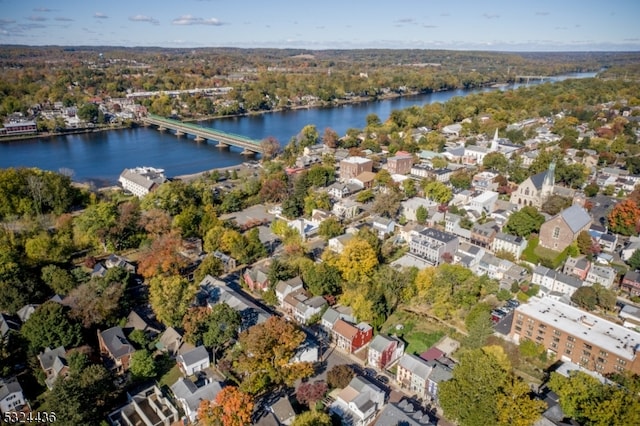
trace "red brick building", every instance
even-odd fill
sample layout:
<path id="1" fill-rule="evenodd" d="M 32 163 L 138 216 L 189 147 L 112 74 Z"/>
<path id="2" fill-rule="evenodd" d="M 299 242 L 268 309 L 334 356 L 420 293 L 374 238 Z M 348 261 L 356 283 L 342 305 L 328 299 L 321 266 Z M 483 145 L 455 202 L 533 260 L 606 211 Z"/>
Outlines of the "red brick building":
<path id="1" fill-rule="evenodd" d="M 640 374 L 640 333 L 550 298 L 542 298 L 532 297 L 528 303 L 520 305 L 514 312 L 514 318 L 509 336 L 518 344 L 528 339 L 544 346 L 547 352 L 559 360 L 575 363 L 587 369 L 603 374 L 629 372 L 633 374 Z"/>
<path id="2" fill-rule="evenodd" d="M 371 326 L 365 323 L 360 323 L 356 325 L 351 324 L 342 319 L 338 319 L 334 324 L 331 333 L 332 333 L 332 337 L 338 348 L 345 351 L 345 352 L 352 353 L 363 347 L 371 341 L 373 336 L 373 330 Z"/>
<path id="3" fill-rule="evenodd" d="M 413 165 L 413 157 L 410 155 L 397 155 L 387 159 L 387 169 L 390 174 L 400 174 L 404 175 L 410 172 Z"/>
<path id="4" fill-rule="evenodd" d="M 364 172 L 372 172 L 373 168 L 373 161 L 362 157 L 348 157 L 340 162 L 340 177 L 343 179 L 351 179 L 356 177 Z"/>

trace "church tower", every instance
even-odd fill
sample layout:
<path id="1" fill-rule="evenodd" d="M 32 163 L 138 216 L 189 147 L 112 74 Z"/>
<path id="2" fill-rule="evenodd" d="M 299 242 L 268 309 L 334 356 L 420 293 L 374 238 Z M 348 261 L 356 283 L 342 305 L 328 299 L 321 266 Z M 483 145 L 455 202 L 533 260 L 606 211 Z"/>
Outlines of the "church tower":
<path id="1" fill-rule="evenodd" d="M 492 141 L 490 151 L 493 152 L 497 152 L 499 148 L 498 139 L 498 128 L 496 128 L 494 137 Z"/>
<path id="2" fill-rule="evenodd" d="M 549 165 L 549 167 L 544 179 L 541 190 L 542 204 L 548 197 L 552 195 L 555 184 L 555 161 L 552 161 Z"/>

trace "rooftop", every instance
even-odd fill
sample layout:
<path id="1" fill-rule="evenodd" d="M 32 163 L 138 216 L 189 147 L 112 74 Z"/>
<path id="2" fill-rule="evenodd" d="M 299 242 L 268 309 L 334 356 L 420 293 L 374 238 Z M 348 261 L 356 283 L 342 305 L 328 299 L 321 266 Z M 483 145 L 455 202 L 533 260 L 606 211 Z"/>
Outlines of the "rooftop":
<path id="1" fill-rule="evenodd" d="M 521 313 L 574 336 L 578 336 L 584 340 L 592 342 L 603 349 L 620 357 L 630 360 L 635 359 L 635 353 L 640 347 L 640 333 L 634 331 L 553 299 L 532 297 L 528 303 L 520 305 L 516 310 L 516 314 Z"/>

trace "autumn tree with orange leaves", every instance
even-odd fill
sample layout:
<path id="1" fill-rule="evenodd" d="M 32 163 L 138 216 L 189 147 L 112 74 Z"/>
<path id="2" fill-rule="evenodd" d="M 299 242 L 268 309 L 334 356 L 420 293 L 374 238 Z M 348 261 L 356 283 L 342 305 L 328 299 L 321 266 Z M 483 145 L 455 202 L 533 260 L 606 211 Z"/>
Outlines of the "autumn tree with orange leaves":
<path id="1" fill-rule="evenodd" d="M 222 389 L 213 401 L 201 401 L 198 411 L 199 424 L 207 426 L 247 426 L 251 424 L 251 416 L 253 411 L 254 403 L 252 397 L 248 394 L 243 392 L 236 387 L 229 386 Z"/>
<path id="2" fill-rule="evenodd" d="M 626 236 L 637 235 L 640 230 L 640 208 L 634 199 L 628 199 L 618 203 L 609 214 L 608 219 L 608 226 L 611 231 Z"/>
<path id="3" fill-rule="evenodd" d="M 178 274 L 188 263 L 188 259 L 179 253 L 182 242 L 180 234 L 173 232 L 168 234 L 162 235 L 155 239 L 149 249 L 142 253 L 139 260 L 138 271 L 143 276 L 148 279 L 157 275 L 163 275 Z"/>
<path id="4" fill-rule="evenodd" d="M 254 395 L 263 393 L 274 387 L 283 385 L 292 386 L 298 379 L 309 377 L 313 374 L 313 365 L 308 362 L 290 362 L 300 344 L 304 341 L 306 337 L 304 332 L 298 329 L 296 325 L 276 316 L 272 316 L 265 322 L 253 326 L 239 336 L 237 345 L 234 352 L 230 354 L 235 372 L 242 380 L 240 386 L 242 390 Z"/>

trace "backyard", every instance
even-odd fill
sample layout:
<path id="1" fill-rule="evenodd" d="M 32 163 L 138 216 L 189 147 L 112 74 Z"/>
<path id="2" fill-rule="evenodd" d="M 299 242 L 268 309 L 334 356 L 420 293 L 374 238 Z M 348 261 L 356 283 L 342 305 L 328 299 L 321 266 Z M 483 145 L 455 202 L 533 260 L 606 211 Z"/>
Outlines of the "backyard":
<path id="1" fill-rule="evenodd" d="M 392 314 L 381 328 L 381 332 L 391 335 L 396 335 L 406 342 L 407 346 L 404 352 L 412 354 L 421 354 L 441 339 L 448 331 L 446 328 L 439 324 L 430 321 L 415 314 L 399 310 Z"/>

